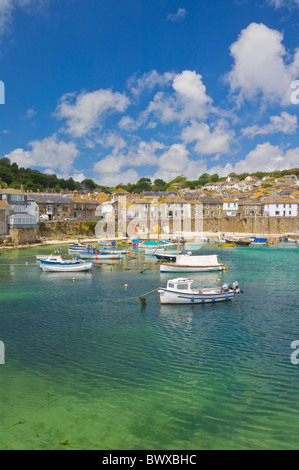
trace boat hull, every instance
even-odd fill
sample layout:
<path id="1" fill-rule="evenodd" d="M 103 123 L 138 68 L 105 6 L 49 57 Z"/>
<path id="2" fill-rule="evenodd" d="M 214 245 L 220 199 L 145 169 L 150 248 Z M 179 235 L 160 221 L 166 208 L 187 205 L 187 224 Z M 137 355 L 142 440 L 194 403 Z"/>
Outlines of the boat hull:
<path id="1" fill-rule="evenodd" d="M 160 272 L 177 272 L 181 273 L 188 272 L 205 272 L 216 271 L 220 271 L 224 269 L 224 265 L 216 266 L 187 266 L 168 263 L 161 263 L 160 266 Z"/>
<path id="2" fill-rule="evenodd" d="M 202 293 L 194 294 L 196 293 L 179 293 L 167 290 L 168 289 L 161 289 L 158 291 L 160 294 L 160 304 L 196 304 L 213 303 L 230 300 L 234 297 L 235 293 L 233 292 L 228 292 L 216 293 L 218 292 L 208 294 Z"/>
<path id="3" fill-rule="evenodd" d="M 92 263 L 80 263 L 78 264 L 61 265 L 57 264 L 41 264 L 41 267 L 42 271 L 47 272 L 80 272 L 90 270 L 92 267 Z"/>
<path id="4" fill-rule="evenodd" d="M 110 252 L 104 253 L 100 253 L 96 254 L 90 253 L 92 254 L 80 252 L 80 257 L 83 259 L 96 259 L 94 260 L 103 259 L 120 259 L 122 258 L 121 253 L 108 253 Z"/>

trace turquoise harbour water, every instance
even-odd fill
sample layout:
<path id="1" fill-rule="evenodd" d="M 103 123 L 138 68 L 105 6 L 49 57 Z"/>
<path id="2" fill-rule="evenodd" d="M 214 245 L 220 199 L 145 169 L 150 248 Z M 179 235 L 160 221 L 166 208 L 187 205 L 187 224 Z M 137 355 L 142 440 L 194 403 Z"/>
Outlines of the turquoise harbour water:
<path id="1" fill-rule="evenodd" d="M 216 285 L 219 277 L 222 283 L 238 280 L 245 294 L 236 296 L 233 301 L 216 304 L 181 306 L 160 306 L 158 292 L 148 295 L 145 308 L 136 297 L 165 284 L 174 274 L 160 274 L 158 265 L 144 264 L 144 255 L 135 252 L 121 261 L 96 263 L 91 273 L 75 273 L 76 281 L 72 281 L 73 273 L 42 273 L 34 255 L 52 252 L 54 248 L 45 248 L 8 251 L 0 256 L 0 339 L 5 345 L 5 365 L 0 365 L 0 449 L 91 449 L 119 450 L 283 449 L 298 449 L 299 421 L 299 366 L 291 363 L 291 342 L 299 339 L 298 296 L 299 246 L 220 248 L 213 244 L 202 247 L 201 254 L 219 253 L 220 260 L 228 266 L 226 273 L 198 273 L 191 276 L 204 287 Z"/>

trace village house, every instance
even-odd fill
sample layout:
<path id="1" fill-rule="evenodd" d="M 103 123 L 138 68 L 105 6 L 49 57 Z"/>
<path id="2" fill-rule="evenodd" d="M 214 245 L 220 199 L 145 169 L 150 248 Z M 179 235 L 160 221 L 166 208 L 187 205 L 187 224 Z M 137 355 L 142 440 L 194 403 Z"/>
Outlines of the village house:
<path id="1" fill-rule="evenodd" d="M 44 193 L 29 193 L 28 196 L 29 201 L 32 203 L 30 210 L 35 211 L 34 202 L 38 207 L 38 219 L 40 220 L 41 216 L 45 216 L 50 220 L 63 220 L 72 216 L 73 216 L 70 199 L 67 197 L 60 194 Z"/>
<path id="2" fill-rule="evenodd" d="M 0 236 L 4 236 L 8 235 L 9 229 L 9 218 L 13 213 L 13 207 L 4 200 L 0 200 Z"/>
<path id="3" fill-rule="evenodd" d="M 271 217 L 298 217 L 298 203 L 292 199 L 288 198 L 284 199 L 285 198 L 275 198 L 263 204 L 263 215 Z"/>
<path id="4" fill-rule="evenodd" d="M 262 203 L 258 202 L 257 200 L 251 199 L 246 199 L 238 202 L 238 214 L 240 217 L 257 216 L 261 216 L 262 214 Z"/>
<path id="5" fill-rule="evenodd" d="M 238 213 L 238 200 L 232 199 L 223 199 L 223 204 L 222 209 L 225 213 L 225 215 L 229 217 L 232 216 L 236 216 Z"/>
<path id="6" fill-rule="evenodd" d="M 20 228 L 24 229 L 29 228 L 37 228 L 37 219 L 36 215 L 33 215 L 28 212 L 28 195 L 22 191 L 18 190 L 10 189 L 2 189 L 0 192 L 0 200 L 7 202 L 13 209 L 13 213 L 9 216 L 8 223 L 9 229 L 16 229 Z"/>

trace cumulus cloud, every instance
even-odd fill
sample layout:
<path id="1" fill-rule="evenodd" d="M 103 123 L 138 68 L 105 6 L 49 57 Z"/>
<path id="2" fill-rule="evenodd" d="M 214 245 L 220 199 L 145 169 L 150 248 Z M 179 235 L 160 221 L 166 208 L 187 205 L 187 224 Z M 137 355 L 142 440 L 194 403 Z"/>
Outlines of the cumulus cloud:
<path id="1" fill-rule="evenodd" d="M 205 118 L 208 113 L 211 109 L 212 101 L 211 97 L 207 94 L 205 86 L 202 81 L 202 76 L 194 71 L 186 70 L 181 73 L 175 75 L 172 81 L 172 87 L 174 92 L 172 94 L 168 94 L 162 91 L 157 93 L 154 98 L 150 103 L 142 118 L 144 119 L 153 113 L 161 122 L 166 123 L 177 121 L 183 122 L 193 118 Z"/>
<path id="2" fill-rule="evenodd" d="M 40 141 L 36 140 L 29 143 L 31 149 L 27 151 L 21 148 L 16 149 L 10 153 L 4 156 L 8 158 L 13 162 L 17 163 L 19 166 L 27 168 L 30 167 L 36 167 L 56 169 L 63 175 L 68 176 L 68 175 L 79 152 L 74 142 L 67 142 L 57 139 L 57 135 L 55 134 Z"/>
<path id="3" fill-rule="evenodd" d="M 184 8 L 178 8 L 177 12 L 176 13 L 172 13 L 168 14 L 167 19 L 169 21 L 176 22 L 180 22 L 184 20 L 186 16 L 187 12 L 188 11 Z"/>
<path id="4" fill-rule="evenodd" d="M 208 124 L 192 120 L 190 125 L 182 130 L 182 140 L 186 143 L 196 142 L 194 149 L 196 153 L 208 155 L 213 154 L 223 154 L 228 152 L 235 133 L 228 128 L 227 122 L 223 120 L 218 121 L 212 130 Z"/>
<path id="5" fill-rule="evenodd" d="M 172 72 L 166 72 L 163 74 L 161 74 L 155 70 L 150 71 L 144 74 L 139 78 L 135 75 L 129 78 L 127 82 L 127 86 L 133 94 L 133 95 L 137 96 L 141 94 L 144 90 L 148 91 L 152 91 L 155 86 L 163 87 L 171 83 L 171 82 L 176 75 Z"/>
<path id="6" fill-rule="evenodd" d="M 275 170 L 291 169 L 297 166 L 299 159 L 299 146 L 293 149 L 285 150 L 279 146 L 274 146 L 269 142 L 265 142 L 265 143 L 257 145 L 256 148 L 249 152 L 245 159 L 239 161 L 234 165 L 229 163 L 224 166 L 216 166 L 210 169 L 211 172 L 224 176 L 232 172 L 240 173 L 249 172 L 249 173 L 258 171 L 265 172 L 269 172 Z"/>
<path id="7" fill-rule="evenodd" d="M 243 129 L 242 130 L 243 135 L 248 136 L 252 138 L 258 135 L 263 135 L 277 133 L 292 134 L 296 132 L 298 124 L 297 116 L 288 114 L 287 112 L 283 112 L 278 116 L 270 116 L 270 123 L 266 124 L 263 126 L 254 125 Z"/>
<path id="8" fill-rule="evenodd" d="M 255 99 L 259 96 L 267 102 L 278 103 L 282 105 L 290 105 L 290 100 L 291 92 L 290 88 L 292 81 L 296 79 L 299 73 L 299 50 L 296 51 L 291 60 L 287 62 L 287 53 L 282 43 L 283 39 L 283 34 L 276 30 L 269 28 L 263 24 L 251 23 L 246 29 L 242 30 L 236 42 L 229 48 L 234 61 L 233 67 L 226 77 L 232 92 L 236 97 L 239 104 L 246 100 L 250 100 Z"/>
<path id="9" fill-rule="evenodd" d="M 11 25 L 14 11 L 18 9 L 28 9 L 28 8 L 32 10 L 39 6 L 47 5 L 50 0 L 0 0 L 0 38 L 7 30 Z"/>
<path id="10" fill-rule="evenodd" d="M 86 135 L 91 131 L 99 127 L 104 116 L 109 112 L 123 112 L 129 106 L 129 100 L 125 95 L 118 92 L 114 92 L 109 89 L 102 89 L 92 92 L 83 92 L 78 96 L 71 94 L 67 94 L 62 97 L 58 106 L 55 114 L 58 119 L 66 119 L 66 127 L 65 131 L 75 137 L 82 137 Z"/>

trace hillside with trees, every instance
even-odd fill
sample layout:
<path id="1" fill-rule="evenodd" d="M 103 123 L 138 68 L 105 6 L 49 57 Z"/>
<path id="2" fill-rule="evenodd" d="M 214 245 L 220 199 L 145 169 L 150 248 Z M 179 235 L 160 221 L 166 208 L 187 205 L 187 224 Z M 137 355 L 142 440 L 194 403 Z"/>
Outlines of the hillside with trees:
<path id="1" fill-rule="evenodd" d="M 242 173 L 242 174 L 231 173 L 225 177 L 221 177 L 217 174 L 210 175 L 207 173 L 200 175 L 197 180 L 190 181 L 185 176 L 181 175 L 170 181 L 166 182 L 161 179 L 156 179 L 152 182 L 149 178 L 141 177 L 137 183 L 119 184 L 113 188 L 96 184 L 92 179 L 86 179 L 80 183 L 73 180 L 73 178 L 66 179 L 58 178 L 55 174 L 51 175 L 43 173 L 37 170 L 33 170 L 29 168 L 18 167 L 17 163 L 11 163 L 9 158 L 0 158 L 0 184 L 2 188 L 9 187 L 15 189 L 21 189 L 22 186 L 25 191 L 55 192 L 59 193 L 62 190 L 74 191 L 75 190 L 80 191 L 85 190 L 90 192 L 99 191 L 109 193 L 115 189 L 122 188 L 131 193 L 141 193 L 144 191 L 169 191 L 186 188 L 193 189 L 198 189 L 209 183 L 221 181 L 225 181 L 228 176 L 238 178 L 241 182 L 248 176 L 255 176 L 261 179 L 266 176 L 277 178 L 292 174 L 299 176 L 299 168 L 287 170 L 268 172 Z"/>

